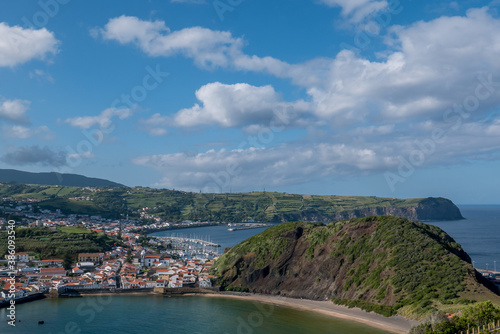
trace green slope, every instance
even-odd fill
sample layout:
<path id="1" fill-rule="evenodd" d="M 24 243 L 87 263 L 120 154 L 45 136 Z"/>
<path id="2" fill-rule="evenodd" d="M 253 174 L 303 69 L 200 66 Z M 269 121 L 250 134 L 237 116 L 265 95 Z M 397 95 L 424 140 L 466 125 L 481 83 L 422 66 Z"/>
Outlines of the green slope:
<path id="1" fill-rule="evenodd" d="M 133 188 L 86 188 L 51 186 L 5 185 L 0 185 L 0 196 L 6 197 L 42 200 L 38 206 L 48 209 L 58 208 L 67 213 L 94 214 L 101 214 L 107 217 L 117 217 L 126 212 L 132 217 L 137 217 L 145 207 L 148 213 L 171 221 L 188 220 L 205 220 L 225 222 L 239 222 L 247 220 L 253 220 L 261 222 L 312 221 L 331 221 L 373 215 L 394 215 L 414 219 L 462 219 L 461 213 L 451 201 L 440 198 L 414 199 L 403 199 L 368 197 L 303 195 L 265 192 L 209 194 L 195 193 L 139 187 Z"/>
<path id="2" fill-rule="evenodd" d="M 486 281 L 479 276 L 472 267 L 469 257 L 456 242 L 443 231 L 437 227 L 390 216 L 379 216 L 335 222 L 327 225 L 307 223 L 288 223 L 270 228 L 232 248 L 217 260 L 212 272 L 220 277 L 220 284 L 228 290 L 247 291 L 321 300 L 333 299 L 336 303 L 359 307 L 387 315 L 398 313 L 417 317 L 425 315 L 435 310 L 453 306 L 457 307 L 487 298 L 500 302 L 499 298 L 485 287 Z"/>

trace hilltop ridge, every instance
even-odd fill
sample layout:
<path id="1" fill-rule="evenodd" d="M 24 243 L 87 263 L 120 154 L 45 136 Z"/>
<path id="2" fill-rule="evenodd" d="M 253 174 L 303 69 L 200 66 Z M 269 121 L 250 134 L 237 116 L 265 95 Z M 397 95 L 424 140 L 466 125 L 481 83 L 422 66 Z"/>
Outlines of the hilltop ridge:
<path id="1" fill-rule="evenodd" d="M 393 215 L 415 220 L 454 220 L 463 219 L 459 209 L 450 200 L 442 198 L 404 199 L 352 196 L 305 195 L 271 192 L 233 193 L 220 193 L 216 194 L 194 193 L 164 189 L 154 189 L 142 187 L 94 187 L 90 189 L 86 187 L 42 186 L 17 184 L 2 184 L 0 188 L 0 196 L 16 199 L 36 199 L 39 207 L 51 210 L 58 209 L 65 213 L 100 215 L 117 218 L 126 213 L 135 218 L 142 216 L 155 217 L 170 221 L 180 221 L 185 220 L 223 222 L 238 222 L 251 221 L 276 223 L 294 221 L 329 222 L 374 215 Z"/>
<path id="2" fill-rule="evenodd" d="M 0 169 L 0 183 L 7 183 L 24 184 L 45 185 L 73 186 L 80 187 L 124 187 L 124 185 L 104 179 L 87 177 L 82 175 L 51 172 L 39 173 L 34 173 L 10 169 Z"/>

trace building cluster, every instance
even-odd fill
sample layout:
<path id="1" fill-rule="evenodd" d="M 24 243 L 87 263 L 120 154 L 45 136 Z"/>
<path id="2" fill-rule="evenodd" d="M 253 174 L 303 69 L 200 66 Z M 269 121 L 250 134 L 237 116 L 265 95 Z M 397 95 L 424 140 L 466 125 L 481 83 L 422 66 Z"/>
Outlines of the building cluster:
<path id="1" fill-rule="evenodd" d="M 64 269 L 64 261 L 60 259 L 48 259 L 38 260 L 26 253 L 21 252 L 16 254 L 15 289 L 15 299 L 22 298 L 37 293 L 48 293 L 52 290 L 63 293 L 86 290 L 98 290 L 135 289 L 174 288 L 193 287 L 208 288 L 212 286 L 209 271 L 215 260 L 206 258 L 189 259 L 176 259 L 143 246 L 138 243 L 138 235 L 124 235 L 125 243 L 128 247 L 115 246 L 112 250 L 102 253 L 83 253 L 79 254 L 69 269 Z M 9 299 L 9 269 L 0 267 L 0 303 Z M 6 263 L 6 259 L 1 261 Z"/>

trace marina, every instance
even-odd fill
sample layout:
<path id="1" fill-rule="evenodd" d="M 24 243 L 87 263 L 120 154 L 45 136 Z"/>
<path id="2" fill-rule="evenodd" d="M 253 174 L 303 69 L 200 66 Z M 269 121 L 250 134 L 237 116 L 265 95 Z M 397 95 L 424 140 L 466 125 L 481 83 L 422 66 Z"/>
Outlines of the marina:
<path id="1" fill-rule="evenodd" d="M 201 236 L 191 235 L 189 236 L 181 234 L 174 234 L 176 235 L 161 237 L 155 237 L 155 239 L 162 243 L 166 249 L 163 253 L 183 259 L 190 259 L 207 258 L 212 259 L 219 256 L 221 253 L 221 245 L 212 242 L 209 236 Z"/>

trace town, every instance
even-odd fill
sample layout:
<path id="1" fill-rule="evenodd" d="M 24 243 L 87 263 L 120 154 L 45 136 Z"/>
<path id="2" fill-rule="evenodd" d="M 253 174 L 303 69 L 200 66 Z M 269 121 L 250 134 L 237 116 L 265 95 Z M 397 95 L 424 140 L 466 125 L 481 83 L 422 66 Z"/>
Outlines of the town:
<path id="1" fill-rule="evenodd" d="M 55 231 L 74 228 L 106 235 L 117 241 L 111 250 L 105 252 L 77 254 L 71 263 L 65 263 L 66 259 L 54 257 L 42 258 L 27 252 L 15 252 L 15 288 L 14 297 L 17 303 L 52 295 L 69 295 L 102 292 L 137 291 L 146 292 L 154 291 L 161 292 L 165 289 L 192 288 L 208 289 L 212 287 L 213 276 L 209 275 L 210 268 L 220 253 L 220 246 L 208 240 L 192 239 L 185 237 L 148 237 L 148 233 L 164 230 L 215 225 L 210 222 L 165 222 L 144 214 L 148 220 L 153 218 L 155 223 L 143 225 L 141 221 L 126 218 L 117 220 L 105 219 L 99 216 L 78 215 L 74 214 L 65 215 L 59 210 L 34 210 L 35 203 L 25 200 L 21 201 L 3 198 L 3 204 L 0 208 L 3 212 L 17 217 L 16 229 L 44 228 Z M 4 259 L 0 259 L 0 307 L 7 305 L 12 293 L 8 286 L 12 269 L 7 267 L 8 254 Z M 8 219 L 0 217 L 0 229 L 4 230 L 8 228 Z"/>

